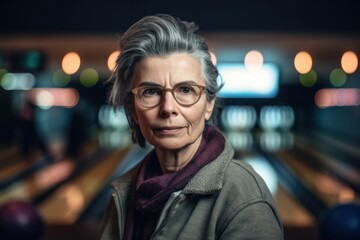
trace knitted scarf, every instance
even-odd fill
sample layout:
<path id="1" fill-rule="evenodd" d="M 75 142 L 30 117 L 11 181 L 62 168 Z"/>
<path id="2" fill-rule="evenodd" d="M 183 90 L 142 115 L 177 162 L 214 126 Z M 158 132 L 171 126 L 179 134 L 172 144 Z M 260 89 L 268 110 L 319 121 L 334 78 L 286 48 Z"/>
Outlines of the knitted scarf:
<path id="1" fill-rule="evenodd" d="M 172 193 L 183 189 L 192 177 L 204 166 L 218 157 L 223 150 L 225 145 L 225 140 L 222 134 L 215 128 L 211 126 L 207 126 L 204 131 L 200 145 L 192 160 L 184 167 L 179 171 L 167 174 L 162 173 L 155 151 L 150 152 L 141 164 L 137 176 L 132 195 L 132 202 L 130 201 L 128 214 L 125 231 L 125 239 L 129 240 L 136 239 L 149 239 L 154 231 L 162 209 Z"/>

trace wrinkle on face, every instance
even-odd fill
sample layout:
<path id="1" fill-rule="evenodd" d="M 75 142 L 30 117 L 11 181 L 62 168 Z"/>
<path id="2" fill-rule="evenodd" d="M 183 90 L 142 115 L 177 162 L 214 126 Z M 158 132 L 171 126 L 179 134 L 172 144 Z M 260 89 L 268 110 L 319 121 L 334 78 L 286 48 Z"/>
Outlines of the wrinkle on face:
<path id="1" fill-rule="evenodd" d="M 134 104 L 135 109 L 133 117 L 140 126 L 141 131 L 146 140 L 153 145 L 157 153 L 160 163 L 165 170 L 175 170 L 187 164 L 195 153 L 200 143 L 206 120 L 210 118 L 213 107 L 213 102 L 207 102 L 206 93 L 202 93 L 200 100 L 192 106 L 185 107 L 178 104 L 170 92 L 166 92 L 162 103 L 156 107 L 150 108 L 145 108 L 135 103 Z M 139 62 L 135 69 L 134 88 L 145 82 L 158 85 L 167 88 L 172 88 L 177 84 L 187 81 L 191 81 L 202 86 L 206 84 L 201 71 L 201 66 L 199 60 L 189 54 L 181 53 L 175 53 L 165 57 L 148 57 Z M 165 126 L 178 127 L 182 128 L 178 131 L 174 130 L 174 134 L 170 131 L 157 129 Z"/>

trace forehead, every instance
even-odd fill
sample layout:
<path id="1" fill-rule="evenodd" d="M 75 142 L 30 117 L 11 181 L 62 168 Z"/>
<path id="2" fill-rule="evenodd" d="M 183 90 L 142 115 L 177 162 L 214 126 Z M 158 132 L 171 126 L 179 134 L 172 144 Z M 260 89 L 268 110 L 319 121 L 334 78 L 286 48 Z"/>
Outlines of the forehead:
<path id="1" fill-rule="evenodd" d="M 201 73 L 201 66 L 200 62 L 197 58 L 190 55 L 186 53 L 176 53 L 166 56 L 157 56 L 149 57 L 145 58 L 138 63 L 135 68 L 135 85 L 145 81 L 148 82 L 152 82 L 162 84 L 168 84 L 172 85 L 184 81 L 193 81 L 197 83 L 205 83 Z"/>

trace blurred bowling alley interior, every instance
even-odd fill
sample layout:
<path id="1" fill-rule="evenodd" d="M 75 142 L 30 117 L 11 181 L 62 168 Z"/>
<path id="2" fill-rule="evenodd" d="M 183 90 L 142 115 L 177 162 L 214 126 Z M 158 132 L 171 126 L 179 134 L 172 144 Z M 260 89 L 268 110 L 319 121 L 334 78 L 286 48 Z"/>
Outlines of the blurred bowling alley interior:
<path id="1" fill-rule="evenodd" d="M 360 212 L 359 208 L 360 180 L 360 18 L 353 1 L 330 2 L 306 0 L 291 2 L 283 0 L 267 2 L 263 0 L 235 3 L 231 1 L 184 1 L 180 3 L 156 1 L 64 1 L 34 2 L 5 1 L 0 17 L 0 230 L 11 236 L 34 229 L 25 239 L 96 239 L 104 209 L 111 194 L 110 182 L 132 168 L 152 147 L 143 149 L 131 143 L 131 134 L 123 108 L 116 110 L 107 103 L 109 85 L 107 81 L 113 72 L 121 34 L 131 25 L 145 15 L 160 13 L 168 13 L 185 20 L 196 22 L 209 45 L 213 63 L 218 69 L 224 85 L 219 94 L 221 106 L 214 124 L 221 129 L 235 150 L 235 157 L 241 161 L 247 161 L 263 177 L 274 197 L 284 228 L 284 238 L 293 240 L 360 239 Z M 19 220 L 24 213 L 28 222 L 26 227 Z"/>

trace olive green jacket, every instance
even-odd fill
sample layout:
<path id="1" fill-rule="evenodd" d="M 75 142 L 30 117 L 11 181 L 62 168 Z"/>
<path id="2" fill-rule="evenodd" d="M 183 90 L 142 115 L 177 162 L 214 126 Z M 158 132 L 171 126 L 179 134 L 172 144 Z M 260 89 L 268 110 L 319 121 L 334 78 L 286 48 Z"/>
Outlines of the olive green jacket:
<path id="1" fill-rule="evenodd" d="M 218 239 L 233 240 L 237 239 L 278 240 L 283 239 L 282 225 L 276 211 L 272 196 L 263 180 L 249 165 L 241 161 L 233 159 L 234 152 L 227 142 L 226 147 L 219 157 L 201 169 L 188 183 L 183 190 L 172 195 L 163 209 L 157 228 L 150 239 L 165 240 L 181 239 L 185 240 Z M 110 202 L 103 223 L 100 239 L 105 240 L 123 239 L 124 235 L 127 201 L 131 187 L 135 177 L 136 168 L 112 184 L 114 189 L 113 198 Z"/>

